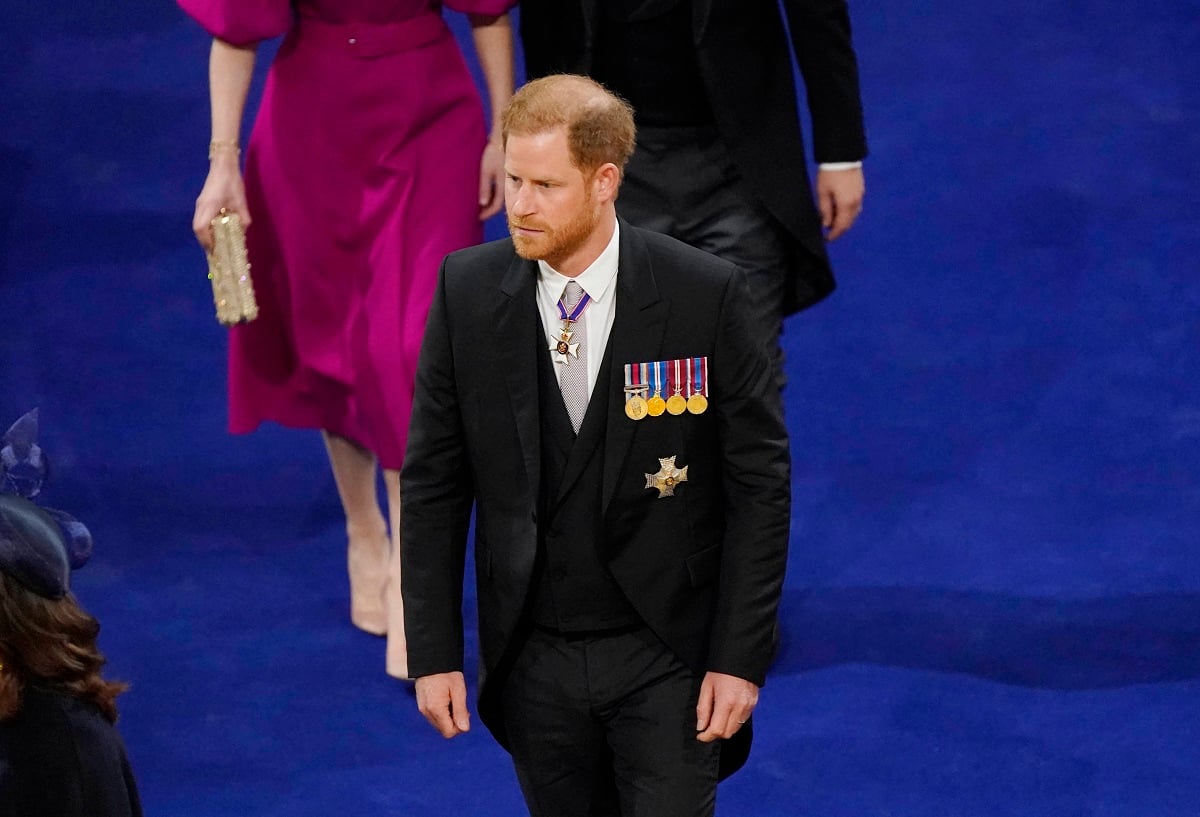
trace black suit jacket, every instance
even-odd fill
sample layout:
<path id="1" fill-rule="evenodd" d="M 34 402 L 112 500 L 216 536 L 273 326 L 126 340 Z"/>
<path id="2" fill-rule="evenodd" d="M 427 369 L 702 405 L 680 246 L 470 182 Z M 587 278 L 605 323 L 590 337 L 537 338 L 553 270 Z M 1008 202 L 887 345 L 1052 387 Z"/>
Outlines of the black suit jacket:
<path id="1" fill-rule="evenodd" d="M 819 163 L 863 160 L 867 152 L 856 58 L 852 44 L 846 0 L 783 0 L 788 25 L 786 29 L 776 0 L 693 0 L 693 36 L 701 73 L 719 130 L 750 190 L 792 235 L 792 284 L 785 310 L 789 313 L 819 301 L 835 287 L 807 171 L 787 31 L 803 78 L 812 125 L 815 158 Z M 527 71 L 530 79 L 554 73 L 591 73 L 598 0 L 521 0 L 520 24 Z"/>
<path id="2" fill-rule="evenodd" d="M 725 672 L 762 684 L 768 667 L 787 551 L 790 507 L 789 452 L 780 399 L 763 349 L 754 343 L 746 321 L 745 283 L 734 266 L 675 240 L 622 223 L 614 323 L 609 342 L 612 365 L 609 382 L 597 382 L 590 400 L 604 402 L 606 428 L 601 508 L 601 557 L 644 622 L 693 670 Z M 467 529 L 472 502 L 476 512 L 475 554 L 482 666 L 479 711 L 502 745 L 507 742 L 492 702 L 505 657 L 520 633 L 537 551 L 541 452 L 537 354 L 550 354 L 536 303 L 537 264 L 518 258 L 507 239 L 450 254 L 442 265 L 419 362 L 408 447 L 402 474 L 402 581 L 410 670 L 414 677 L 463 669 L 462 583 Z M 708 355 L 711 405 L 706 413 L 630 420 L 624 413 L 623 364 Z M 672 454 L 690 472 L 674 497 L 660 499 L 644 478 Z M 722 765 L 739 763 L 748 748 L 748 732 L 731 745 Z M 559 490 L 571 490 L 573 476 L 568 470 Z"/>

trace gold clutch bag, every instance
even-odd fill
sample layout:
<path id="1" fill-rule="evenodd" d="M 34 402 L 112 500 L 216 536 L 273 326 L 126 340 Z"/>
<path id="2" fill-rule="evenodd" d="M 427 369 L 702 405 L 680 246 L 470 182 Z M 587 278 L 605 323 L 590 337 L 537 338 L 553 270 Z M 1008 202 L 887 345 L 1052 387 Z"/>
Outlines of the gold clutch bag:
<path id="1" fill-rule="evenodd" d="M 258 314 L 247 254 L 244 230 L 238 213 L 231 213 L 222 208 L 219 215 L 211 221 L 214 242 L 213 250 L 207 254 L 209 271 L 208 276 L 212 284 L 217 320 L 226 326 L 254 320 Z"/>

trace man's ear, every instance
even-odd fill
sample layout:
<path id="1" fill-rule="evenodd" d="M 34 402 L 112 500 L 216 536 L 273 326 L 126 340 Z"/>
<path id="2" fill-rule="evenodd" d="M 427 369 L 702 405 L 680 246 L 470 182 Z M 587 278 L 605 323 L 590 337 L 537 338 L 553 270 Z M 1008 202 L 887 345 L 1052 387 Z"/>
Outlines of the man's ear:
<path id="1" fill-rule="evenodd" d="M 614 201 L 616 198 L 621 179 L 621 171 L 614 163 L 605 163 L 596 170 L 593 179 L 595 186 L 597 200 L 603 203 Z"/>

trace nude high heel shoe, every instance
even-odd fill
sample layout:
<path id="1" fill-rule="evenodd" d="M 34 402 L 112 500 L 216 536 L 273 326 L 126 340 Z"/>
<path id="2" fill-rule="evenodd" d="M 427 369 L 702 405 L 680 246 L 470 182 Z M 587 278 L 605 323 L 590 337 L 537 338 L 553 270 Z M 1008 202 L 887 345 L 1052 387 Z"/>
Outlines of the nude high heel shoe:
<path id="1" fill-rule="evenodd" d="M 386 635 L 388 627 L 386 588 L 388 581 L 388 554 L 390 549 L 387 534 L 382 530 L 372 532 L 357 530 L 348 526 L 347 531 L 348 539 L 347 560 L 350 588 L 350 607 L 352 623 L 361 630 L 374 635 Z"/>

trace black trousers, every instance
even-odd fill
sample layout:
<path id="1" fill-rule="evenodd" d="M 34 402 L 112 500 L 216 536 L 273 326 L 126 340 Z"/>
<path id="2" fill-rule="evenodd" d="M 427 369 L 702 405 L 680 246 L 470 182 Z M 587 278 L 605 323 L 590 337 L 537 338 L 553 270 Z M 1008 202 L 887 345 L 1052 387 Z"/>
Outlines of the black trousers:
<path id="1" fill-rule="evenodd" d="M 714 814 L 720 743 L 700 743 L 696 738 L 696 707 L 701 679 L 679 661 L 648 628 L 616 633 L 566 636 L 533 629 L 516 656 L 501 693 L 501 708 L 520 785 L 532 817 L 710 817 Z"/>
<path id="2" fill-rule="evenodd" d="M 788 282 L 789 239 L 783 226 L 745 190 L 743 181 L 715 127 L 639 127 L 636 150 L 626 168 L 617 203 L 618 213 L 632 224 L 674 237 L 740 266 L 747 276 L 755 324 L 763 348 L 769 350 L 780 387 L 784 384 L 780 342 Z"/>

